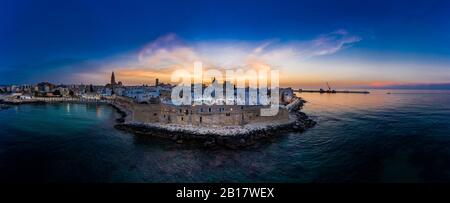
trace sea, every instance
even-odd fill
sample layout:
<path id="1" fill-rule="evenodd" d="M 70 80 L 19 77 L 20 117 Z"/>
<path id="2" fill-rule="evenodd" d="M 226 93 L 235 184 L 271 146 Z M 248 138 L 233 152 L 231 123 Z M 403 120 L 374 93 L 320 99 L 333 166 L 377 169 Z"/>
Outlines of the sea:
<path id="1" fill-rule="evenodd" d="M 402 90 L 374 90 L 369 94 L 334 94 L 302 93 L 296 94 L 307 101 L 302 111 L 318 122 L 316 126 L 302 133 L 290 133 L 282 134 L 247 148 L 235 150 L 218 147 L 208 148 L 196 143 L 177 144 L 169 140 L 148 136 L 136 135 L 114 129 L 115 121 L 120 115 L 109 105 L 83 104 L 27 104 L 0 110 L 0 182 L 27 183 L 69 182 L 134 183 L 139 182 L 173 183 L 224 182 L 251 183 L 269 182 L 286 183 L 399 182 L 450 182 L 450 91 Z"/>

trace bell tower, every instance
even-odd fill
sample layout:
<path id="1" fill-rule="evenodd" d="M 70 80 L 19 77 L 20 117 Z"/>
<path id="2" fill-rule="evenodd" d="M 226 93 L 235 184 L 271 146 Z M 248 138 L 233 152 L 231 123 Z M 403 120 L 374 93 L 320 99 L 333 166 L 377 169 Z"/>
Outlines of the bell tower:
<path id="1" fill-rule="evenodd" d="M 112 72 L 111 79 L 111 85 L 116 85 L 115 76 L 114 72 Z"/>

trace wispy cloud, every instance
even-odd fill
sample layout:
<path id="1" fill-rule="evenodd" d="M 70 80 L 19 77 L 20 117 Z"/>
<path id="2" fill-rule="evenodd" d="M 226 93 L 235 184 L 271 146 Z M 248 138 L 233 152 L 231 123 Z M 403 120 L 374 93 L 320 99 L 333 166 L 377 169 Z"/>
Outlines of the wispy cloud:
<path id="1" fill-rule="evenodd" d="M 184 65 L 184 63 L 191 61 L 191 62 L 199 59 L 195 50 L 190 47 L 175 35 L 172 33 L 158 38 L 152 42 L 146 45 L 138 54 L 138 65 L 146 68 L 157 69 L 166 68 L 175 65 Z"/>
<path id="2" fill-rule="evenodd" d="M 353 35 L 345 30 L 338 30 L 333 32 L 320 35 L 312 39 L 301 41 L 289 41 L 285 42 L 275 39 L 270 39 L 258 42 L 252 42 L 236 40 L 205 41 L 188 43 L 184 41 L 176 35 L 172 33 L 162 36 L 149 43 L 136 53 L 136 52 L 129 53 L 122 56 L 104 60 L 95 64 L 101 64 L 97 74 L 103 74 L 102 76 L 98 75 L 94 72 L 84 73 L 79 74 L 80 80 L 88 78 L 97 81 L 97 83 L 106 82 L 107 78 L 106 72 L 116 71 L 117 77 L 123 79 L 126 84 L 131 84 L 148 83 L 158 77 L 163 80 L 169 78 L 171 71 L 178 69 L 191 69 L 194 61 L 203 61 L 205 68 L 257 68 L 262 65 L 266 65 L 280 69 L 287 69 L 291 68 L 300 61 L 319 56 L 331 55 L 353 45 L 361 40 L 360 36 Z"/>
<path id="3" fill-rule="evenodd" d="M 296 60 L 302 60 L 318 56 L 322 56 L 334 54 L 344 49 L 349 47 L 358 42 L 362 40 L 362 38 L 356 35 L 352 35 L 347 31 L 342 29 L 329 33 L 320 35 L 316 38 L 310 40 L 304 41 L 299 41 L 283 43 L 276 43 L 268 44 L 266 43 L 254 50 L 254 54 L 259 57 L 268 61 L 277 62 L 277 61 Z"/>
<path id="4" fill-rule="evenodd" d="M 340 30 L 324 35 L 322 35 L 318 38 L 312 41 L 312 45 L 310 46 L 309 51 L 307 48 L 306 55 L 310 57 L 326 55 L 333 54 L 341 50 L 351 46 L 355 43 L 361 41 L 361 37 L 354 35 L 349 34 L 346 30 Z"/>

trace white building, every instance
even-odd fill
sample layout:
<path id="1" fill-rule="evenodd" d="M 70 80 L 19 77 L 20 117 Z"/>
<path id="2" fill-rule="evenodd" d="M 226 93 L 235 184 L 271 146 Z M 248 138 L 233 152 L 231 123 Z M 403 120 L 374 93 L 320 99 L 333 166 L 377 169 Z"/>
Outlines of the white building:
<path id="1" fill-rule="evenodd" d="M 54 91 L 54 92 L 58 91 L 61 96 L 69 96 L 70 91 L 69 88 L 60 86 L 60 87 L 55 88 Z"/>
<path id="2" fill-rule="evenodd" d="M 151 99 L 155 99 L 160 97 L 160 88 L 152 86 L 148 87 L 149 86 L 138 86 L 136 87 L 128 87 L 124 90 L 122 95 L 133 99 L 138 102 L 147 102 L 151 100 Z"/>
<path id="3" fill-rule="evenodd" d="M 21 95 L 20 98 L 22 100 L 30 100 L 33 98 L 29 95 Z"/>
<path id="4" fill-rule="evenodd" d="M 100 95 L 99 95 L 95 93 L 85 93 L 81 95 L 81 98 L 86 99 L 93 100 L 97 100 L 101 99 Z"/>

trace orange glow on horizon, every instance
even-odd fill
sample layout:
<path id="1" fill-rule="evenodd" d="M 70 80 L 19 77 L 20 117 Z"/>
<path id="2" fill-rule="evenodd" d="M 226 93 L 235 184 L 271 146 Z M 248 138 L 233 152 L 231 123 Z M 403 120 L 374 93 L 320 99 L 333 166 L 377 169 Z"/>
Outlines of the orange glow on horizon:
<path id="1" fill-rule="evenodd" d="M 280 87 L 307 88 L 326 88 L 326 83 L 329 82 L 332 87 L 337 89 L 341 88 L 356 87 L 360 87 L 364 86 L 369 87 L 381 87 L 391 85 L 400 85 L 404 83 L 385 81 L 376 81 L 350 80 L 333 80 L 328 77 L 322 77 L 316 74 L 291 74 L 281 71 L 280 72 Z M 141 69 L 119 69 L 115 70 L 116 80 L 121 82 L 126 85 L 132 85 L 153 84 L 156 78 L 158 78 L 160 82 L 170 83 L 171 76 L 175 68 L 157 70 Z M 255 71 L 259 69 L 264 70 L 269 70 L 271 69 L 261 65 L 260 67 L 256 66 Z M 209 81 L 208 77 L 203 79 L 205 82 Z M 225 80 L 225 71 L 223 71 L 223 76 Z M 109 75 L 104 76 L 107 81 Z M 190 72 L 193 70 L 186 70 Z M 191 76 L 193 76 L 192 72 Z"/>
<path id="2" fill-rule="evenodd" d="M 377 82 L 372 82 L 368 85 L 372 87 L 378 87 L 376 88 L 382 87 L 394 85 L 404 85 L 405 83 L 394 82 L 390 81 L 375 81 Z"/>

